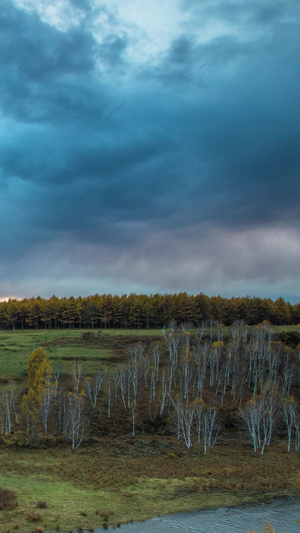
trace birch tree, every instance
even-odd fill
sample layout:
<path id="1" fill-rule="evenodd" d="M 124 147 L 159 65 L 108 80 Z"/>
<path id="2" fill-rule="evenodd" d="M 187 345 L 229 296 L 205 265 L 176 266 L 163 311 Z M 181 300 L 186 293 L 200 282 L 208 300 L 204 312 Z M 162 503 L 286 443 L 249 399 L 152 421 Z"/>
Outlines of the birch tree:
<path id="1" fill-rule="evenodd" d="M 67 398 L 67 408 L 66 412 L 67 420 L 67 425 L 66 430 L 71 439 L 72 450 L 76 450 L 81 444 L 85 434 L 85 430 L 87 426 L 87 420 L 84 414 L 84 396 L 81 394 L 79 395 L 75 393 L 68 393 Z"/>
<path id="2" fill-rule="evenodd" d="M 97 401 L 101 391 L 103 381 L 105 377 L 105 374 L 99 371 L 94 377 L 95 378 L 88 377 L 86 378 L 85 383 L 85 390 L 88 398 L 89 398 L 92 410 L 92 414 L 94 413 L 97 403 Z"/>
<path id="3" fill-rule="evenodd" d="M 265 446 L 269 446 L 274 428 L 278 404 L 278 399 L 276 394 L 271 394 L 268 392 L 264 395 L 258 396 L 251 400 L 239 411 L 239 415 L 244 421 L 251 436 L 255 453 L 259 448 L 262 455 L 264 452 Z"/>
<path id="4" fill-rule="evenodd" d="M 191 431 L 194 418 L 195 411 L 195 407 L 192 403 L 190 405 L 178 398 L 177 398 L 176 402 L 170 397 L 171 402 L 173 407 L 176 414 L 177 426 L 179 431 L 178 436 L 182 434 L 185 443 L 188 450 L 192 446 L 191 435 Z"/>
<path id="5" fill-rule="evenodd" d="M 297 416 L 297 402 L 296 402 L 294 397 L 290 397 L 282 399 L 281 403 L 281 407 L 283 415 L 283 418 L 286 425 L 288 438 L 288 444 L 287 451 L 290 452 L 291 440 L 292 432 L 295 425 L 295 421 Z"/>
<path id="6" fill-rule="evenodd" d="M 84 366 L 82 362 L 78 360 L 74 360 L 71 367 L 71 374 L 73 379 L 74 385 L 74 392 L 78 395 L 83 382 L 84 372 Z"/>
<path id="7" fill-rule="evenodd" d="M 204 454 L 208 453 L 207 452 L 207 447 L 212 447 L 214 446 L 219 435 L 219 432 L 221 428 L 221 424 L 218 416 L 218 412 L 216 408 L 207 406 L 209 407 L 205 407 L 202 416 L 202 426 L 201 424 L 203 438 L 204 442 Z"/>
<path id="8" fill-rule="evenodd" d="M 5 434 L 11 433 L 13 420 L 13 418 L 17 424 L 18 422 L 18 414 L 16 406 L 16 391 L 14 387 L 4 390 L 0 395 L 0 422 L 2 433 L 7 433 Z"/>
<path id="9" fill-rule="evenodd" d="M 56 391 L 56 387 L 54 384 L 48 383 L 40 392 L 40 405 L 41 417 L 44 429 L 44 433 L 47 434 L 48 428 L 48 421 L 53 401 Z"/>

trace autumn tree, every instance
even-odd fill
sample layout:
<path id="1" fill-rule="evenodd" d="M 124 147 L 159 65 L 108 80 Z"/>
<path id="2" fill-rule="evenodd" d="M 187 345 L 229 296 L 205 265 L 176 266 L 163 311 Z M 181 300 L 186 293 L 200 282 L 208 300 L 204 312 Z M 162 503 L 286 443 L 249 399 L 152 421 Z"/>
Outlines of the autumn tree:
<path id="1" fill-rule="evenodd" d="M 28 436 L 30 440 L 30 445 L 35 437 L 40 411 L 40 399 L 38 394 L 36 390 L 31 387 L 26 395 L 24 393 L 21 406 L 24 419 L 26 423 L 26 431 Z"/>
<path id="2" fill-rule="evenodd" d="M 48 355 L 42 347 L 39 347 L 33 351 L 27 362 L 27 368 L 29 391 L 23 395 L 22 404 L 22 410 L 23 416 L 26 422 L 27 434 L 32 438 L 34 437 L 39 417 L 41 416 L 46 434 L 51 400 L 53 396 L 52 392 L 53 388 L 51 382 L 52 374 L 52 370 Z"/>
<path id="3" fill-rule="evenodd" d="M 27 362 L 27 366 L 28 382 L 29 387 L 39 392 L 46 383 L 50 381 L 52 374 L 52 370 L 48 355 L 42 347 L 38 347 L 37 349 L 33 351 Z"/>

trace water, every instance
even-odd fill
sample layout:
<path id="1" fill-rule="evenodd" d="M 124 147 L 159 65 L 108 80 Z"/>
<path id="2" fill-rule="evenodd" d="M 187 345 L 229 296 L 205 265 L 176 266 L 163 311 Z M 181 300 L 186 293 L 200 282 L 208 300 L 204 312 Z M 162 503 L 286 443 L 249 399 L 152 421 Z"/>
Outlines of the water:
<path id="1" fill-rule="evenodd" d="M 180 531 L 188 533 L 246 533 L 250 529 L 254 530 L 258 533 L 262 533 L 263 526 L 269 523 L 275 528 L 275 533 L 300 533 L 300 524 L 296 523 L 300 516 L 300 512 L 299 501 L 295 499 L 289 499 L 287 500 L 278 500 L 269 504 L 247 505 L 231 508 L 220 508 L 216 510 L 208 510 L 164 516 L 147 521 L 124 525 L 114 530 L 115 532 L 126 533 L 175 533 Z M 103 533 L 103 529 L 95 529 L 95 533 Z M 107 531 L 114 531 L 111 527 Z"/>

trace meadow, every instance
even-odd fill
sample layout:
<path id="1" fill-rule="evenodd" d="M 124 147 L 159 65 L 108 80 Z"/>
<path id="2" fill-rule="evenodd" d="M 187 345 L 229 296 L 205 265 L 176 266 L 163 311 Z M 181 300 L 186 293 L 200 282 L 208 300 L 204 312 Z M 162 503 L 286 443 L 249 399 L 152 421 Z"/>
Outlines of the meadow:
<path id="1" fill-rule="evenodd" d="M 27 380 L 26 363 L 32 351 L 40 346 L 44 347 L 50 357 L 53 368 L 60 366 L 64 374 L 68 374 L 71 362 L 77 359 L 84 361 L 87 374 L 93 375 L 99 367 L 108 371 L 124 360 L 123 352 L 124 348 L 134 342 L 147 339 L 161 339 L 163 335 L 163 329 L 146 329 L 142 330 L 132 329 L 103 329 L 99 330 L 71 329 L 37 329 L 31 330 L 0 331 L 0 386 L 12 381 L 25 386 Z M 287 326 L 271 326 L 276 334 L 298 334 L 299 326 Z M 224 335 L 229 335 L 230 327 L 224 327 Z"/>
<path id="2" fill-rule="evenodd" d="M 87 373 L 92 375 L 100 368 L 110 371 L 122 358 L 121 352 L 125 345 L 137 339 L 148 337 L 162 337 L 162 330 L 101 330 L 67 329 L 65 330 L 30 330 L 0 331 L 0 387 L 12 381 L 16 382 L 20 386 L 25 385 L 27 380 L 26 365 L 28 359 L 33 350 L 40 346 L 44 347 L 49 355 L 53 368 L 60 367 L 63 374 L 67 375 L 72 361 L 77 360 L 84 361 Z"/>
<path id="3" fill-rule="evenodd" d="M 122 523 L 150 518 L 159 515 L 206 508 L 214 508 L 299 494 L 300 481 L 299 454 L 293 449 L 287 454 L 286 441 L 279 429 L 272 444 L 263 455 L 255 454 L 243 428 L 237 425 L 234 416 L 230 419 L 227 405 L 223 408 L 228 420 L 215 446 L 205 455 L 196 442 L 188 449 L 182 439 L 178 439 L 170 424 L 160 425 L 153 433 L 139 420 L 135 436 L 130 434 L 130 414 L 116 410 L 109 420 L 103 413 L 93 423 L 88 437 L 76 451 L 72 451 L 69 444 L 62 439 L 51 435 L 41 438 L 30 449 L 21 438 L 22 428 L 16 427 L 11 435 L 2 435 L 0 447 L 0 487 L 13 491 L 17 499 L 15 508 L 0 510 L 3 531 L 38 532 L 45 530 L 62 531 L 84 528 L 91 531 L 96 527 L 117 526 Z M 62 384 L 70 384 L 71 366 L 74 360 L 82 362 L 86 375 L 93 376 L 99 369 L 109 375 L 126 363 L 126 351 L 135 342 L 143 342 L 150 346 L 163 340 L 163 330 L 108 330 L 33 330 L 0 332 L 0 387 L 3 391 L 14 382 L 20 394 L 26 391 L 27 385 L 26 363 L 32 351 L 41 345 L 49 355 L 53 369 L 60 367 Z M 276 334 L 297 335 L 298 327 L 274 327 Z M 230 333 L 225 327 L 224 338 Z"/>
<path id="4" fill-rule="evenodd" d="M 103 439 L 92 447 L 82 447 L 74 453 L 65 448 L 22 450 L 1 448 L 0 453 L 0 485 L 13 491 L 17 495 L 18 507 L 11 511 L 0 511 L 3 531 L 19 530 L 23 533 L 34 531 L 39 527 L 47 529 L 69 531 L 76 527 L 92 528 L 148 519 L 159 515 L 206 508 L 214 508 L 299 494 L 299 459 L 294 452 L 287 454 L 284 446 L 279 443 L 268 450 L 264 457 L 258 456 L 238 443 L 224 442 L 205 456 L 194 450 L 186 451 L 181 443 L 174 438 L 165 439 L 140 437 L 134 442 L 129 438 L 110 441 Z"/>

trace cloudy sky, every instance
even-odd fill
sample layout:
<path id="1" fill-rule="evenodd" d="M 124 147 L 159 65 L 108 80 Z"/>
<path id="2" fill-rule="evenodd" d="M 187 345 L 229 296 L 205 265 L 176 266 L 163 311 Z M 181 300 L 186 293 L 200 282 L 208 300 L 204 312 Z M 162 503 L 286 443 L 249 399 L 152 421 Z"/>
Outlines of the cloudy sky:
<path id="1" fill-rule="evenodd" d="M 1 185 L 0 296 L 84 296 L 97 293 L 127 294 L 182 291 L 230 296 L 283 297 L 292 301 L 300 301 L 300 30 L 300 4 L 297 0 L 101 0 L 0 0 L 0 173 Z"/>

